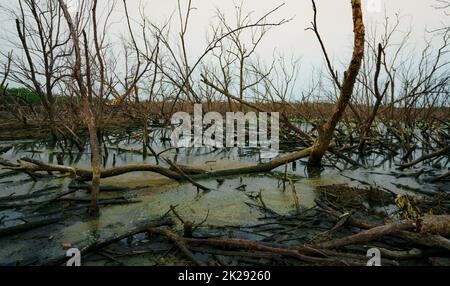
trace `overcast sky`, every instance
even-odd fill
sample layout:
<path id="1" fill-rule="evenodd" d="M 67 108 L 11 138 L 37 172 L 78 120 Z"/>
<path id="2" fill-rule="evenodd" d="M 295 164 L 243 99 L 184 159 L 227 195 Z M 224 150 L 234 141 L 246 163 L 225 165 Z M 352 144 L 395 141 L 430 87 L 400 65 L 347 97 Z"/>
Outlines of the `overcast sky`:
<path id="1" fill-rule="evenodd" d="M 284 2 L 286 4 L 270 17 L 274 22 L 284 19 L 293 18 L 289 23 L 271 30 L 256 52 L 269 64 L 273 57 L 274 50 L 287 56 L 302 57 L 302 69 L 301 76 L 306 77 L 310 72 L 311 68 L 319 69 L 323 67 L 323 57 L 320 51 L 320 47 L 312 31 L 305 31 L 313 17 L 311 0 L 244 0 L 244 11 L 253 12 L 252 18 L 256 19 Z M 438 3 L 434 0 L 363 0 L 364 8 L 364 20 L 368 30 L 384 22 L 385 15 L 393 19 L 396 14 L 400 14 L 402 24 L 395 40 L 399 40 L 402 32 L 412 28 L 410 48 L 423 45 L 427 30 L 435 29 L 449 24 L 450 16 L 444 14 L 442 10 L 437 10 L 432 6 Z M 330 55 L 337 68 L 341 69 L 348 63 L 353 43 L 351 9 L 350 0 L 316 0 L 318 11 L 318 22 L 319 28 Z M 193 5 L 196 9 L 192 13 L 187 38 L 188 53 L 190 58 L 195 59 L 204 49 L 206 45 L 206 35 L 211 23 L 214 19 L 218 8 L 232 19 L 236 4 L 240 4 L 241 0 L 193 0 Z M 139 9 L 143 7 L 145 16 L 153 22 L 160 23 L 166 22 L 176 9 L 178 0 L 128 0 L 128 5 L 131 16 L 134 20 L 139 21 Z M 114 9 L 113 21 L 117 23 L 111 27 L 111 33 L 117 35 L 126 33 L 126 24 L 122 0 L 118 0 Z M 14 33 L 13 21 L 1 15 L 0 23 L 6 32 Z M 174 19 L 173 32 L 178 31 L 178 18 L 175 14 Z M 8 46 L 2 45 L 0 49 L 5 50 Z M 3 4 L 10 0 L 0 0 Z M 187 4 L 187 0 L 182 0 L 182 4 Z"/>
<path id="2" fill-rule="evenodd" d="M 315 64 L 322 59 L 318 43 L 311 31 L 304 31 L 309 26 L 313 16 L 311 0 L 244 0 L 245 11 L 253 11 L 255 19 L 269 11 L 280 4 L 286 4 L 270 18 L 276 21 L 285 18 L 293 18 L 293 20 L 281 27 L 274 28 L 267 36 L 257 52 L 264 57 L 271 57 L 274 49 L 284 54 L 292 54 L 303 58 L 304 65 Z M 431 30 L 440 27 L 444 24 L 449 24 L 450 18 L 441 11 L 437 11 L 433 6 L 437 2 L 434 0 L 363 0 L 365 22 L 368 29 L 372 28 L 377 23 L 383 23 L 386 15 L 393 19 L 398 12 L 402 17 L 401 31 L 406 31 L 410 26 L 413 30 L 411 44 L 422 44 L 426 29 Z M 343 54 L 348 55 L 352 45 L 352 24 L 350 0 L 317 0 L 319 28 L 330 53 L 334 59 L 341 61 Z M 192 13 L 188 41 L 189 46 L 192 53 L 200 52 L 204 48 L 206 41 L 206 32 L 210 23 L 214 18 L 217 8 L 232 18 L 234 11 L 235 4 L 239 4 L 241 0 L 193 0 L 193 7 L 197 8 Z M 145 15 L 157 22 L 162 22 L 167 19 L 176 8 L 177 0 L 141 0 L 141 5 L 145 6 Z M 130 10 L 135 12 L 134 17 L 138 17 L 139 1 L 128 1 Z M 120 2 L 118 10 L 122 10 Z M 174 21 L 179 20 L 175 16 Z"/>

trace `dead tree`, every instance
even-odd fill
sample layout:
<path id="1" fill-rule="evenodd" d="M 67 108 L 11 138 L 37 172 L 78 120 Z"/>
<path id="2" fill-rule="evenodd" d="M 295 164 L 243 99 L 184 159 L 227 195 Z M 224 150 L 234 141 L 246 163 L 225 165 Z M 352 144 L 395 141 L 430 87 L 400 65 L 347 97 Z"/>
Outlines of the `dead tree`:
<path id="1" fill-rule="evenodd" d="M 165 65 L 157 63 L 158 71 L 166 77 L 166 82 L 173 85 L 174 99 L 171 103 L 171 108 L 170 113 L 172 113 L 179 99 L 182 94 L 187 95 L 186 88 L 189 88 L 189 94 L 193 96 L 186 99 L 195 102 L 200 102 L 201 99 L 198 93 L 189 82 L 193 80 L 194 73 L 212 53 L 222 47 L 223 43 L 237 33 L 244 30 L 254 29 L 269 29 L 267 28 L 283 25 L 290 20 L 283 19 L 277 22 L 269 22 L 268 18 L 281 8 L 284 4 L 278 6 L 265 14 L 255 21 L 241 23 L 234 27 L 224 27 L 220 24 L 213 28 L 211 39 L 204 50 L 194 63 L 186 65 L 185 57 L 183 50 L 185 50 L 187 45 L 184 41 L 183 37 L 190 18 L 189 14 L 192 9 L 188 2 L 188 5 L 185 17 L 180 17 L 181 25 L 181 43 L 178 43 L 178 51 L 176 47 L 177 43 L 172 43 L 166 33 L 167 27 L 159 27 L 153 26 L 153 33 L 159 37 L 160 41 L 160 57 L 165 60 Z M 181 16 L 180 6 L 178 7 Z M 184 68 L 189 65 L 188 69 Z"/>
<path id="2" fill-rule="evenodd" d="M 271 27 L 269 26 L 259 26 L 257 27 L 253 27 L 249 29 L 241 29 L 230 35 L 229 39 L 231 43 L 229 49 L 227 49 L 227 53 L 233 55 L 238 63 L 237 67 L 238 73 L 238 94 L 240 99 L 244 101 L 244 93 L 248 90 L 256 85 L 262 79 L 256 79 L 256 82 L 247 82 L 250 77 L 249 74 L 253 71 L 248 68 L 252 66 L 247 63 L 251 58 L 264 37 Z M 238 29 L 244 26 L 251 24 L 251 19 L 250 14 L 244 14 L 243 7 L 243 1 L 241 1 L 240 5 L 235 8 L 235 18 L 233 22 L 237 23 L 237 27 Z M 233 30 L 232 26 L 228 22 L 224 14 L 219 11 L 217 14 L 222 27 L 223 27 L 227 33 Z M 247 43 L 242 39 L 246 36 L 248 31 L 250 34 L 251 42 Z"/>
<path id="3" fill-rule="evenodd" d="M 381 62 L 382 58 L 383 48 L 380 43 L 378 46 L 378 51 L 376 67 L 374 82 L 374 95 L 376 100 L 372 110 L 363 127 L 360 138 L 359 148 L 361 151 L 364 147 L 365 143 L 368 138 L 370 129 L 383 100 L 389 86 L 389 82 L 387 82 L 383 91 L 381 93 L 379 86 L 379 77 L 381 69 Z"/>
<path id="4" fill-rule="evenodd" d="M 7 57 L 7 61 L 4 65 L 4 69 L 1 73 L 3 77 L 3 78 L 0 83 L 0 96 L 4 96 L 6 95 L 7 83 L 6 83 L 8 79 L 11 67 L 12 57 L 13 53 L 11 52 L 13 51 L 9 52 Z"/>
<path id="5" fill-rule="evenodd" d="M 400 69 L 397 62 L 405 47 L 411 31 L 407 30 L 402 37 L 399 43 L 394 50 L 391 44 L 393 37 L 399 33 L 400 16 L 396 15 L 395 21 L 392 25 L 389 17 L 385 16 L 385 21 L 382 27 L 383 32 L 379 38 L 377 35 L 377 28 L 371 30 L 367 36 L 366 45 L 366 55 L 363 60 L 362 70 L 357 80 L 360 86 L 360 92 L 361 102 L 357 102 L 358 98 L 358 93 L 354 97 L 355 101 L 364 107 L 362 114 L 369 114 L 364 119 L 360 129 L 360 135 L 359 150 L 362 151 L 370 135 L 371 128 L 383 103 L 387 101 L 387 95 L 390 95 L 392 102 L 395 95 L 395 83 L 396 71 Z M 387 76 L 381 76 L 383 72 Z M 371 110 L 366 113 L 366 109 Z"/>
<path id="6" fill-rule="evenodd" d="M 58 0 L 67 23 L 71 38 L 75 55 L 75 61 L 72 67 L 72 75 L 77 85 L 79 94 L 82 100 L 83 109 L 83 113 L 85 117 L 85 122 L 89 131 L 90 145 L 91 149 L 92 181 L 92 189 L 91 193 L 92 199 L 92 203 L 89 212 L 94 215 L 99 213 L 98 197 L 101 172 L 100 169 L 100 148 L 97 135 L 98 129 L 98 124 L 94 109 L 94 103 L 92 86 L 91 65 L 88 49 L 87 36 L 84 30 L 82 32 L 84 42 L 85 64 L 84 72 L 82 71 L 83 65 L 82 51 L 83 47 L 80 37 L 80 32 L 77 25 L 73 21 L 72 17 L 66 5 L 63 0 Z M 96 14 L 96 8 L 97 0 L 94 0 L 94 4 L 93 13 Z M 104 78 L 99 80 L 104 83 Z M 96 26 L 95 21 L 92 26 Z"/>
<path id="7" fill-rule="evenodd" d="M 44 115 L 47 122 L 47 126 L 50 130 L 55 140 L 58 136 L 57 121 L 56 98 L 55 91 L 62 78 L 66 75 L 66 71 L 65 67 L 62 63 L 70 52 L 67 49 L 67 44 L 69 40 L 69 35 L 65 32 L 62 22 L 61 8 L 55 0 L 34 1 L 30 0 L 18 1 L 18 5 L 7 6 L 3 7 L 8 13 L 15 17 L 15 26 L 19 42 L 12 39 L 8 39 L 12 45 L 18 48 L 21 52 L 16 55 L 12 60 L 11 75 L 10 80 L 28 88 L 38 96 L 45 111 Z"/>
<path id="8" fill-rule="evenodd" d="M 342 84 L 339 84 L 339 98 L 334 108 L 332 116 L 327 121 L 324 125 L 319 127 L 319 134 L 312 148 L 312 151 L 309 158 L 309 166 L 315 166 L 320 165 L 323 157 L 325 153 L 328 149 L 332 139 L 336 126 L 342 117 L 349 103 L 352 96 L 353 90 L 361 65 L 364 54 L 365 34 L 365 30 L 363 22 L 363 15 L 360 0 L 352 0 L 352 8 L 354 32 L 354 48 L 352 58 L 349 66 L 347 70 L 344 74 L 344 78 Z M 318 33 L 316 21 L 316 7 L 313 0 L 315 15 L 312 29 Z M 337 76 L 333 70 L 331 70 L 331 75 L 332 73 L 338 82 Z M 326 56 L 328 62 L 328 56 Z"/>

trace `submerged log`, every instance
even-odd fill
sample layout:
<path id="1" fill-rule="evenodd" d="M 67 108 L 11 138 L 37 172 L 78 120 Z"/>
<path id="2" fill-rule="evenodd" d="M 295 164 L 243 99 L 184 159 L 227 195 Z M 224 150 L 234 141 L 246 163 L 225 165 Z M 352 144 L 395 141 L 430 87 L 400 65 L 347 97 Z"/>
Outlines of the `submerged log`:
<path id="1" fill-rule="evenodd" d="M 450 146 L 448 146 L 446 147 L 431 153 L 425 155 L 415 160 L 408 163 L 402 164 L 401 166 L 402 170 L 404 168 L 409 168 L 418 164 L 426 160 L 432 159 L 440 156 L 449 155 L 450 153 Z"/>
<path id="2" fill-rule="evenodd" d="M 432 179 L 431 182 L 434 183 L 445 179 L 449 177 L 450 177 L 450 171 L 449 171 L 445 173 Z"/>
<path id="3" fill-rule="evenodd" d="M 288 154 L 274 159 L 266 163 L 262 163 L 257 165 L 245 167 L 206 172 L 189 177 L 194 180 L 239 175 L 267 172 L 291 162 L 307 157 L 310 155 L 312 148 L 307 148 L 302 150 L 294 152 Z M 87 181 L 92 179 L 92 171 L 63 165 L 49 164 L 36 160 L 28 158 L 22 158 L 19 165 L 12 164 L 11 169 L 19 170 L 23 170 L 35 172 L 43 171 L 48 172 L 57 172 L 68 173 L 82 180 Z M 164 176 L 178 181 L 182 181 L 186 180 L 186 177 L 170 169 L 158 165 L 140 164 L 132 164 L 124 166 L 108 169 L 101 170 L 101 178 L 105 178 L 117 176 L 128 173 L 141 171 L 142 172 L 153 172 L 158 173 Z M 183 169 L 192 170 L 190 167 L 184 166 Z"/>
<path id="4" fill-rule="evenodd" d="M 25 232 L 29 230 L 35 229 L 44 226 L 52 224 L 57 222 L 61 220 L 63 218 L 61 217 L 56 217 L 54 218 L 49 218 L 27 223 L 22 224 L 10 227 L 2 228 L 0 228 L 0 237 L 3 237 L 12 235 Z"/>

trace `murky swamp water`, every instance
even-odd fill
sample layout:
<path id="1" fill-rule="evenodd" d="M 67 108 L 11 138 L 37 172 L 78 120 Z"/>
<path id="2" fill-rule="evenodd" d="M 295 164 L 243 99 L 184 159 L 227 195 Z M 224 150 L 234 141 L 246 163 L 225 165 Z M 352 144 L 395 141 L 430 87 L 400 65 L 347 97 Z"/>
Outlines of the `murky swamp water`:
<path id="1" fill-rule="evenodd" d="M 169 211 L 171 206 L 176 206 L 177 213 L 186 220 L 194 222 L 202 222 L 207 216 L 207 224 L 217 226 L 247 226 L 261 223 L 262 213 L 252 205 L 256 202 L 251 199 L 260 194 L 265 205 L 279 215 L 297 211 L 298 206 L 303 210 L 312 208 L 317 195 L 315 191 L 317 186 L 337 184 L 347 184 L 351 186 L 361 186 L 363 182 L 381 187 L 397 194 L 449 191 L 449 187 L 445 185 L 435 185 L 426 183 L 426 176 L 435 174 L 440 171 L 427 166 L 423 181 L 412 176 L 416 170 L 397 171 L 395 158 L 378 165 L 385 159 L 374 156 L 365 159 L 377 168 L 354 168 L 340 164 L 338 166 L 342 171 L 330 166 L 323 169 L 320 175 L 308 173 L 303 161 L 288 165 L 288 176 L 294 179 L 296 194 L 292 190 L 292 186 L 288 185 L 284 188 L 279 178 L 284 176 L 284 166 L 268 174 L 235 176 L 224 179 L 203 180 L 198 182 L 212 189 L 208 192 L 202 192 L 189 183 L 179 183 L 154 173 L 137 172 L 100 180 L 102 187 L 122 188 L 127 191 L 106 191 L 101 193 L 101 199 L 122 197 L 137 201 L 131 204 L 111 205 L 102 206 L 100 218 L 89 218 L 81 213 L 67 220 L 18 235 L 0 238 L 0 265 L 31 264 L 65 254 L 63 245 L 68 243 L 74 247 L 82 247 L 88 241 L 107 238 L 130 229 L 142 222 L 160 217 Z M 170 150 L 162 155 L 180 164 L 198 167 L 209 170 L 215 170 L 254 165 L 261 161 L 259 150 L 234 148 L 217 150 L 209 148 Z M 45 177 L 34 180 L 26 174 L 2 177 L 9 170 L 0 169 L 0 206 L 2 198 L 31 194 L 50 188 L 50 192 L 46 191 L 42 199 L 68 190 L 72 180 L 68 176 L 63 178 Z M 133 163 L 157 163 L 150 155 L 145 161 L 138 151 L 142 146 L 135 131 L 108 136 L 104 143 L 108 151 L 103 163 L 105 168 Z M 2 146 L 10 145 L 14 147 L 1 157 L 13 163 L 24 156 L 49 163 L 56 163 L 58 155 L 62 152 L 60 147 L 51 148 L 46 142 L 26 141 L 16 141 L 0 142 Z M 0 227 L 6 227 L 19 224 L 30 216 L 30 212 L 23 212 L 21 208 L 0 208 Z M 84 168 L 90 168 L 90 157 L 89 150 L 79 154 L 73 149 L 69 155 L 66 150 L 63 164 Z M 152 147 L 157 153 L 171 147 L 162 128 L 152 132 Z M 68 196 L 69 198 L 88 199 L 90 195 L 81 191 Z M 129 264 L 146 264 L 151 263 L 138 258 L 130 258 Z M 61 205 L 63 211 L 66 203 L 68 208 L 70 203 L 66 202 Z M 295 195 L 300 205 L 295 206 Z M 33 201 L 25 199 L 24 203 Z"/>

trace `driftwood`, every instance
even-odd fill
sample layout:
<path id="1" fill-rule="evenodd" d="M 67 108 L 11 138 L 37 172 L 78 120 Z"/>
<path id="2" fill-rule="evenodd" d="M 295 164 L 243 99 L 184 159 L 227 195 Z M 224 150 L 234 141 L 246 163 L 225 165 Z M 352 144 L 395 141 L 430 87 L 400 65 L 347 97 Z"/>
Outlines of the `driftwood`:
<path id="1" fill-rule="evenodd" d="M 176 167 L 184 172 L 185 174 L 190 175 L 194 175 L 203 174 L 207 172 L 207 170 L 202 169 L 184 165 L 176 164 Z M 171 166 L 169 170 L 176 171 L 176 168 Z"/>
<path id="2" fill-rule="evenodd" d="M 15 169 L 20 170 L 39 171 L 68 173 L 73 175 L 80 179 L 85 180 L 92 180 L 92 171 L 73 167 L 63 166 L 65 165 L 48 164 L 35 160 L 27 158 L 22 158 L 19 165 L 14 167 Z M 161 166 L 152 165 L 136 164 L 133 164 L 125 166 L 109 169 L 105 169 L 101 171 L 101 178 L 105 178 L 117 176 L 128 173 L 133 172 L 142 171 L 153 172 L 158 173 L 172 179 L 178 180 L 182 180 L 184 178 L 177 173 Z"/>
<path id="3" fill-rule="evenodd" d="M 67 195 L 72 194 L 78 191 L 78 190 L 71 189 L 71 190 L 58 194 L 47 200 L 38 205 L 34 210 L 35 211 L 36 211 L 53 202 L 56 201 L 61 198 Z"/>
<path id="4" fill-rule="evenodd" d="M 7 167 L 16 167 L 16 165 L 0 157 L 0 165 Z"/>
<path id="5" fill-rule="evenodd" d="M 34 206 L 38 209 L 31 209 L 35 211 L 41 208 L 48 203 L 44 201 L 45 202 L 32 202 L 12 203 L 0 204 L 0 209 L 13 209 L 24 208 Z M 142 202 L 140 200 L 136 200 L 121 198 L 113 198 L 111 199 L 99 199 L 99 206 L 118 205 L 133 204 Z M 56 202 L 65 202 L 63 201 L 72 202 L 76 202 L 81 204 L 74 208 L 70 208 L 70 210 L 80 209 L 86 207 L 86 202 L 91 202 L 90 198 L 60 198 L 51 201 Z M 65 212 L 69 209 L 64 209 Z M 60 212 L 62 211 L 57 211 Z"/>

